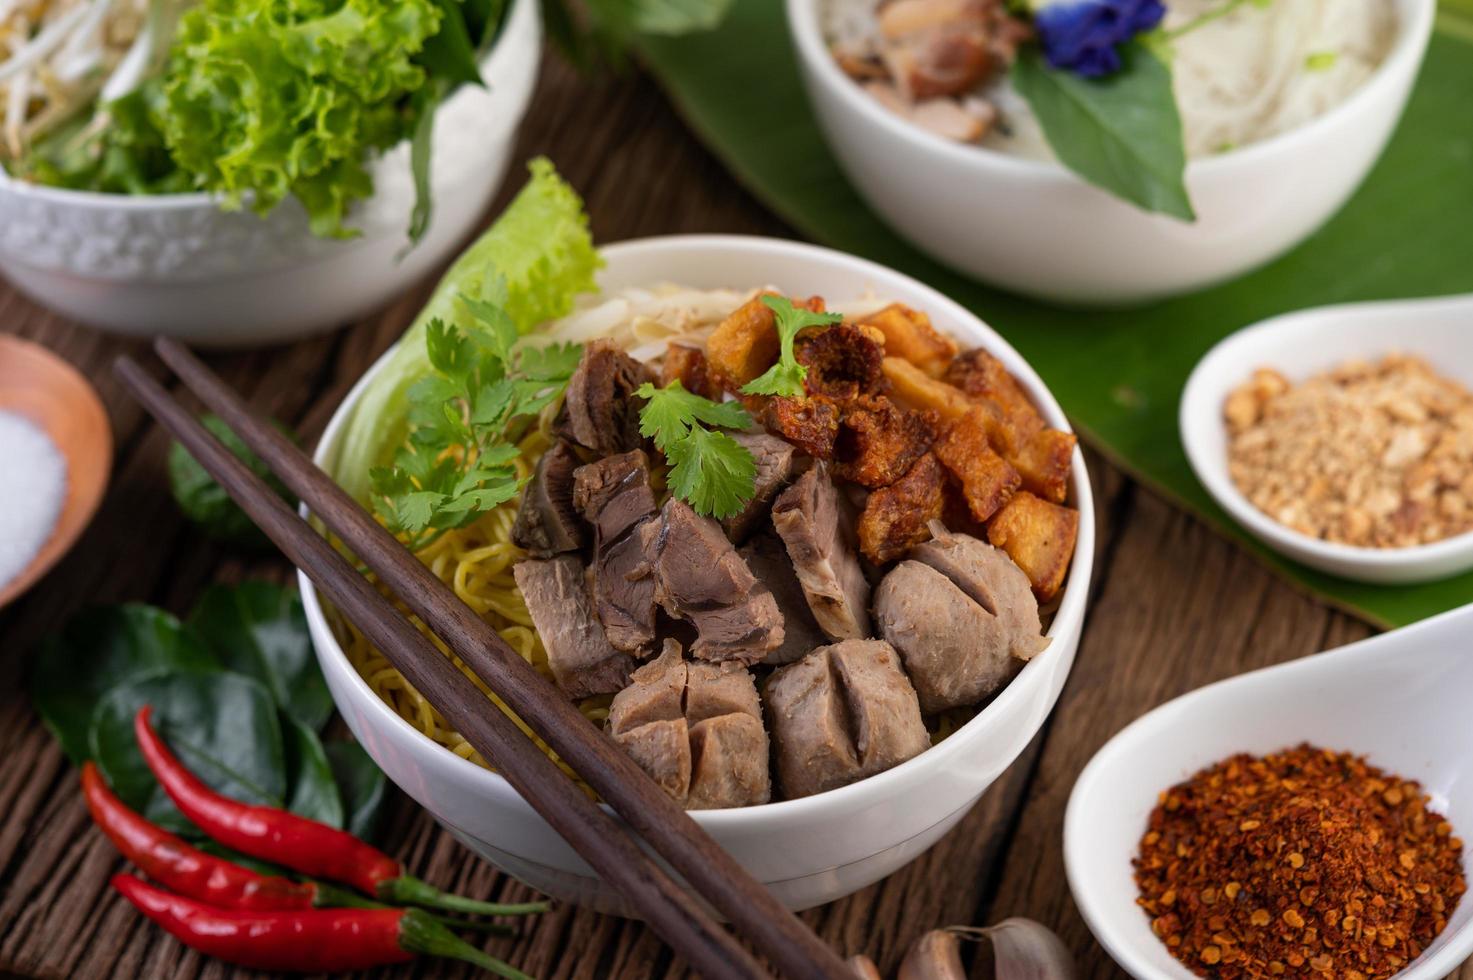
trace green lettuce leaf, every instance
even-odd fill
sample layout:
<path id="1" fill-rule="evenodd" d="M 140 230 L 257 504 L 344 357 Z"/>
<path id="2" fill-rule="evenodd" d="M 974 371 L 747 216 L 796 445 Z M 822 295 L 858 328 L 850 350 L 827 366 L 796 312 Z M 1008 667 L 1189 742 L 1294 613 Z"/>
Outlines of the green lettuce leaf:
<path id="1" fill-rule="evenodd" d="M 206 0 L 183 17 L 168 70 L 161 118 L 168 147 L 178 165 L 195 175 L 200 187 L 223 194 L 229 204 L 267 213 L 289 194 L 297 196 L 306 208 L 315 234 L 347 237 L 342 218 L 350 206 L 373 192 L 367 165 L 373 155 L 409 137 L 415 125 L 405 101 L 426 83 L 427 72 L 415 58 L 441 27 L 444 12 L 434 0 L 302 0 L 287 5 L 272 0 Z"/>
<path id="2" fill-rule="evenodd" d="M 602 263 L 594 247 L 581 199 L 545 158 L 530 162 L 531 178 L 489 230 L 460 256 L 442 279 L 431 298 L 399 342 L 390 360 L 364 391 L 342 435 L 334 476 L 356 500 L 368 501 L 372 468 L 386 464 L 407 436 L 408 389 L 432 372 L 425 342 L 429 323 L 437 320 L 467 331 L 477 326 L 474 312 L 460 297 L 496 303 L 523 334 L 570 311 L 577 294 L 594 289 L 594 273 Z"/>

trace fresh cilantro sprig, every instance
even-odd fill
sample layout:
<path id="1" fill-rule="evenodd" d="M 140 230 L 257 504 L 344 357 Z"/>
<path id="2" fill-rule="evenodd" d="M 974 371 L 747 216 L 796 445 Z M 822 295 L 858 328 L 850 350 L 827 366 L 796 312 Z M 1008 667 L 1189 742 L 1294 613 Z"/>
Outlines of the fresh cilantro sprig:
<path id="1" fill-rule="evenodd" d="M 708 427 L 744 429 L 753 424 L 750 416 L 738 402 L 716 402 L 687 391 L 678 379 L 662 389 L 646 382 L 635 393 L 647 401 L 640 414 L 640 433 L 653 440 L 672 466 L 667 478 L 672 493 L 702 515 L 724 518 L 739 513 L 755 492 L 756 463 L 750 451 L 726 433 Z"/>
<path id="2" fill-rule="evenodd" d="M 425 548 L 447 530 L 466 526 L 482 514 L 517 496 L 522 484 L 514 464 L 519 454 L 514 430 L 560 398 L 581 357 L 581 347 L 569 343 L 514 350 L 519 335 L 513 320 L 498 303 L 461 295 L 460 301 L 477 323 L 464 331 L 437 318 L 426 326 L 426 349 L 433 372 L 409 388 L 408 443 L 396 452 L 392 465 L 371 470 L 373 506 L 390 531 L 405 537 L 412 550 Z"/>
<path id="3" fill-rule="evenodd" d="M 745 394 L 802 397 L 805 393 L 806 366 L 797 361 L 794 351 L 794 342 L 797 334 L 807 327 L 829 325 L 841 322 L 843 316 L 833 313 L 815 313 L 806 309 L 796 307 L 784 296 L 763 295 L 762 302 L 776 313 L 776 325 L 780 342 L 780 355 L 778 361 L 763 374 L 744 385 L 741 390 Z"/>

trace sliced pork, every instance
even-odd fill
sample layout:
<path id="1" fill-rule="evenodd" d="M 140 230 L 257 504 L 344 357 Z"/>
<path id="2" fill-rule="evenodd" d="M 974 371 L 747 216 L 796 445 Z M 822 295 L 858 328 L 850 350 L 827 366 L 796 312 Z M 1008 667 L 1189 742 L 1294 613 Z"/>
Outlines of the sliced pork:
<path id="1" fill-rule="evenodd" d="M 1047 645 L 1027 578 L 1002 552 L 968 535 L 951 534 L 937 526 L 933 540 L 916 547 L 913 559 L 901 563 L 886 576 L 875 593 L 875 615 L 881 633 L 900 653 L 924 711 L 929 713 L 978 703 L 1004 686 L 1024 663 Z"/>
<path id="2" fill-rule="evenodd" d="M 770 590 L 755 577 L 715 520 L 698 515 L 686 502 L 672 497 L 664 504 L 659 520 L 644 523 L 638 536 L 653 573 L 655 599 L 669 616 L 689 622 L 698 630 L 691 652 L 700 659 L 751 664 L 763 660 L 770 652 L 780 647 L 784 638 L 784 619 Z"/>
<path id="3" fill-rule="evenodd" d="M 738 545 L 745 541 L 766 518 L 770 512 L 774 498 L 792 479 L 799 467 L 800 457 L 795 447 L 785 440 L 763 433 L 734 433 L 732 438 L 752 453 L 756 466 L 754 494 L 739 513 L 723 520 L 722 525 L 730 539 Z"/>
<path id="4" fill-rule="evenodd" d="M 574 555 L 561 555 L 550 559 L 522 561 L 513 567 L 513 575 L 548 656 L 549 664 L 557 685 L 572 699 L 620 691 L 627 685 L 636 664 L 628 654 L 612 647 L 596 614 L 583 563 Z"/>
<path id="5" fill-rule="evenodd" d="M 617 694 L 610 705 L 609 730 L 613 738 L 673 797 L 687 809 L 718 809 L 766 803 L 771 797 L 768 738 L 762 722 L 756 686 L 749 672 L 735 664 L 714 664 L 685 661 L 679 644 L 668 639 L 660 657 L 635 671 L 630 686 Z"/>
<path id="6" fill-rule="evenodd" d="M 512 532 L 513 541 L 536 558 L 548 558 L 554 555 L 581 549 L 586 542 L 587 536 L 585 524 L 573 504 L 574 471 L 582 465 L 571 444 L 560 438 L 539 460 L 532 479 L 527 485 Z"/>
<path id="7" fill-rule="evenodd" d="M 779 647 L 769 652 L 762 662 L 771 665 L 781 665 L 794 662 L 828 641 L 813 615 L 782 540 L 770 528 L 755 535 L 738 550 L 754 576 L 769 588 L 784 618 L 784 639 Z"/>
<path id="8" fill-rule="evenodd" d="M 859 639 L 871 636 L 871 623 L 868 611 L 870 588 L 856 557 L 855 519 L 839 496 L 824 463 L 817 463 L 778 497 L 773 506 L 772 522 L 785 544 L 813 615 L 826 634 L 835 639 Z"/>
<path id="9" fill-rule="evenodd" d="M 640 448 L 644 443 L 639 431 L 639 414 L 644 402 L 633 394 L 643 383 L 656 380 L 652 369 L 631 357 L 610 340 L 595 340 L 587 344 L 583 356 L 568 385 L 561 423 L 564 435 L 581 445 L 600 454 L 620 453 Z"/>
<path id="10" fill-rule="evenodd" d="M 884 771 L 924 751 L 930 744 L 915 691 L 905 675 L 895 650 L 884 640 L 849 640 L 814 650 L 798 662 L 775 670 L 763 691 L 774 745 L 779 783 L 786 798 L 797 798 L 832 789 Z"/>
<path id="11" fill-rule="evenodd" d="M 641 536 L 642 529 L 657 518 L 658 512 L 649 482 L 648 458 L 637 449 L 580 467 L 574 473 L 573 505 L 594 528 L 593 592 L 597 613 L 610 643 L 618 649 L 645 656 L 654 646 L 656 620 L 655 583 Z"/>

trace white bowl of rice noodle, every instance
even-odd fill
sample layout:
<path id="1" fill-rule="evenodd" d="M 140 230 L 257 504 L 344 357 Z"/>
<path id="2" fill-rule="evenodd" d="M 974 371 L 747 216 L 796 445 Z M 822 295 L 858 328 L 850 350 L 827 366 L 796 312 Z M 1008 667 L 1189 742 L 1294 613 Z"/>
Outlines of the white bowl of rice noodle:
<path id="1" fill-rule="evenodd" d="M 1064 590 L 1051 607 L 1050 642 L 1004 689 L 960 726 L 935 736 L 933 746 L 889 770 L 815 795 L 735 809 L 693 810 L 690 814 L 755 877 L 795 910 L 833 901 L 885 877 L 921 854 L 953 827 L 1035 736 L 1058 699 L 1079 643 L 1090 579 L 1095 527 L 1090 485 L 1081 454 L 1074 450 L 1066 502 L 1080 511 L 1077 544 Z M 822 295 L 831 310 L 857 313 L 896 301 L 928 313 L 936 326 L 965 346 L 984 346 L 1004 363 L 1052 427 L 1068 429 L 1064 414 L 1041 380 L 1016 351 L 977 317 L 929 286 L 878 265 L 826 249 L 786 241 L 726 236 L 690 236 L 633 241 L 601 249 L 607 264 L 598 277 L 601 291 L 546 331 L 569 341 L 610 336 L 639 358 L 661 351 L 672 335 L 700 336 L 763 286 L 794 295 Z M 473 749 L 440 731 L 423 731 L 432 713 L 404 697 L 392 668 L 339 638 L 347 634 L 305 578 L 300 579 L 312 637 L 334 699 L 354 733 L 387 774 L 471 850 L 550 896 L 614 914 L 630 914 L 626 905 L 499 774 L 472 761 Z M 316 451 L 315 461 L 331 474 L 355 404 L 387 354 L 349 394 L 330 422 Z M 510 630 L 513 646 L 526 638 Z"/>
<path id="2" fill-rule="evenodd" d="M 829 45 L 864 38 L 875 22 L 876 0 L 786 0 L 787 16 L 811 104 L 840 164 L 865 199 L 897 231 L 937 260 L 994 285 L 1068 305 L 1122 305 L 1195 290 L 1258 267 L 1303 241 L 1339 210 L 1376 162 L 1402 113 L 1431 35 L 1436 0 L 1275 0 L 1270 4 L 1250 4 L 1181 38 L 1173 65 L 1188 158 L 1185 180 L 1198 219 L 1191 223 L 1144 211 L 1085 182 L 1054 159 L 1025 103 L 1004 79 L 976 92 L 1003 123 L 975 144 L 950 140 L 886 108 L 839 68 Z M 1215 0 L 1166 0 L 1168 28 L 1220 4 Z"/>

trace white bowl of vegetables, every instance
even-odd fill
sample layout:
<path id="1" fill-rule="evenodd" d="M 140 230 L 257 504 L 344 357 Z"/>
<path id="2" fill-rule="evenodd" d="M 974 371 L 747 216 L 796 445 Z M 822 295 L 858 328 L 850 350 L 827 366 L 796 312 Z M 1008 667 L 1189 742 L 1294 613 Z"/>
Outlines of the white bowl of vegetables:
<path id="1" fill-rule="evenodd" d="M 518 124 L 530 99 L 540 59 L 542 29 L 536 0 L 438 5 L 428 0 L 359 0 L 327 16 L 293 10 L 294 23 L 258 31 L 243 29 L 248 17 L 206 0 L 181 15 L 163 0 L 127 16 L 122 0 L 69 10 L 40 24 L 23 56 L 0 66 L 0 88 L 12 106 L 28 102 L 42 118 L 32 139 L 19 112 L 6 116 L 0 172 L 0 269 L 17 288 L 41 304 L 92 326 L 129 334 L 168 334 L 205 347 L 243 347 L 282 341 L 333 327 L 369 312 L 444 261 L 476 225 L 503 177 Z M 117 20 L 95 27 L 133 38 L 129 45 L 111 49 L 97 41 L 86 19 L 107 8 Z M 50 104 L 73 115 L 68 122 L 43 117 Z M 455 8 L 454 23 L 440 11 Z"/>

